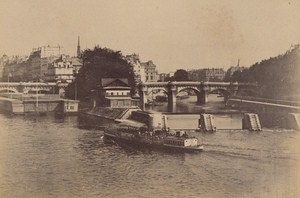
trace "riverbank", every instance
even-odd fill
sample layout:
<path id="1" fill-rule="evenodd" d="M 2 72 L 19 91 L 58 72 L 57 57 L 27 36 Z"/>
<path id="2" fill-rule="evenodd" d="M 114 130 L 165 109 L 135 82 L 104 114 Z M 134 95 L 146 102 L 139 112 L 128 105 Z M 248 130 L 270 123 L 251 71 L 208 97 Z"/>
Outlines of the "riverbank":
<path id="1" fill-rule="evenodd" d="M 237 109 L 241 111 L 246 111 L 258 114 L 261 122 L 262 126 L 267 127 L 277 127 L 291 129 L 295 129 L 299 130 L 300 124 L 299 115 L 300 111 L 300 107 L 295 105 L 279 104 L 268 102 L 264 102 L 253 100 L 248 100 L 240 98 L 232 98 L 227 101 L 226 106 L 230 108 Z"/>

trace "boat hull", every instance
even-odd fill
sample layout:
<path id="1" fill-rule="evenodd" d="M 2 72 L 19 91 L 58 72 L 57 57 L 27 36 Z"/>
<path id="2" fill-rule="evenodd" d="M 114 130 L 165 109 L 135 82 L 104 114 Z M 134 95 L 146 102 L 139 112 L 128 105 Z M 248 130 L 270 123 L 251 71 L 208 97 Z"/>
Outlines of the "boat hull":
<path id="1" fill-rule="evenodd" d="M 121 146 L 132 147 L 132 148 L 141 149 L 147 149 L 151 148 L 152 149 L 157 149 L 172 152 L 199 152 L 203 150 L 203 146 L 201 145 L 200 145 L 196 147 L 191 147 L 175 146 L 162 144 L 152 143 L 141 141 L 138 139 L 128 139 L 109 134 L 104 133 L 103 140 L 106 143 L 110 143 L 117 144 Z"/>

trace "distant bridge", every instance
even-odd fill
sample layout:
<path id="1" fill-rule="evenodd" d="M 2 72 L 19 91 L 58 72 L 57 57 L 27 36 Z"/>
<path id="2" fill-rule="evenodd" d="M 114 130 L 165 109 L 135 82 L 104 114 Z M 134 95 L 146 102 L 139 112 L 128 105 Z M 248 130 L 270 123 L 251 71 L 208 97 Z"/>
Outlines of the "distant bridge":
<path id="1" fill-rule="evenodd" d="M 252 83 L 241 83 L 233 82 L 235 83 L 225 82 L 193 82 L 187 81 L 189 82 L 148 82 L 139 84 L 139 94 L 141 98 L 142 104 L 142 109 L 145 110 L 145 104 L 147 101 L 147 96 L 155 90 L 162 90 L 168 97 L 168 106 L 172 109 L 174 109 L 176 105 L 176 95 L 181 92 L 188 90 L 192 90 L 196 93 L 197 97 L 197 104 L 205 104 L 207 101 L 207 95 L 213 92 L 218 92 L 222 94 L 226 100 L 230 96 L 235 95 L 241 89 L 245 89 L 251 92 L 255 92 L 257 85 Z"/>
<path id="2" fill-rule="evenodd" d="M 28 93 L 35 92 L 54 93 L 58 92 L 59 94 L 64 93 L 64 90 L 67 85 L 66 83 L 51 83 L 33 82 L 0 82 L 0 93 L 23 93 L 27 94 Z"/>

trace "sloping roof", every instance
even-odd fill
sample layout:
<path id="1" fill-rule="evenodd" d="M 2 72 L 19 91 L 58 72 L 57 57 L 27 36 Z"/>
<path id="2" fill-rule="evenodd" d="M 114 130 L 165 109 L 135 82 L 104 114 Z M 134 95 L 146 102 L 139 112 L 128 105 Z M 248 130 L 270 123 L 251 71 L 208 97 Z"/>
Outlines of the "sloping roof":
<path id="1" fill-rule="evenodd" d="M 130 87 L 128 83 L 128 79 L 124 78 L 102 78 L 101 81 L 101 86 L 104 87 Z"/>
<path id="2" fill-rule="evenodd" d="M 81 59 L 80 59 L 76 57 L 72 57 L 72 61 L 73 65 L 83 65 Z"/>
<path id="3" fill-rule="evenodd" d="M 156 66 L 151 60 L 147 62 L 142 62 L 141 65 L 142 67 L 147 68 L 156 68 Z"/>

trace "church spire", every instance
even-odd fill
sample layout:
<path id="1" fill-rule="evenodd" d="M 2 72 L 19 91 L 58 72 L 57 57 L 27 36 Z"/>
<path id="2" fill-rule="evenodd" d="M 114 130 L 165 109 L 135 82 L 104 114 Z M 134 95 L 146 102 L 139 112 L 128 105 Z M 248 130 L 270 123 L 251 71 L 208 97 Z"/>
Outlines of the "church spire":
<path id="1" fill-rule="evenodd" d="M 77 57 L 80 57 L 81 53 L 80 44 L 80 38 L 78 35 L 78 39 L 77 52 Z"/>

